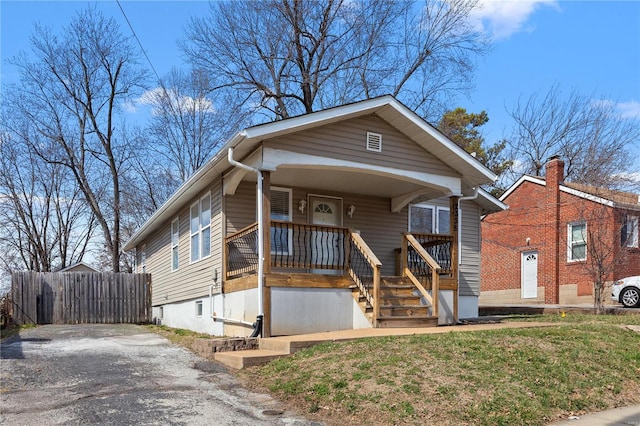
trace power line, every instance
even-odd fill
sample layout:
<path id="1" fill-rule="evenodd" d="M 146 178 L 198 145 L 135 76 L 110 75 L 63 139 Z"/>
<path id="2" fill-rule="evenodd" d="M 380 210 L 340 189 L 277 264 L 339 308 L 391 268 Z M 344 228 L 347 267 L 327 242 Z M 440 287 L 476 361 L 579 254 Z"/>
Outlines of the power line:
<path id="1" fill-rule="evenodd" d="M 161 86 L 164 89 L 161 78 L 159 76 L 154 66 L 146 52 L 132 25 L 121 4 L 120 0 L 116 0 L 117 3 L 130 29 L 140 48 L 142 52 L 150 66 L 153 72 L 156 76 Z"/>

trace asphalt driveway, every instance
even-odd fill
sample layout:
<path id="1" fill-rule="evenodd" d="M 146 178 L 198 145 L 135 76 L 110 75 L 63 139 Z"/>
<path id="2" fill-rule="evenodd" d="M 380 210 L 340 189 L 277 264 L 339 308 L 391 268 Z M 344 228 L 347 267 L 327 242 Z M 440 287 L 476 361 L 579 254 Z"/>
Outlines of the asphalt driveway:
<path id="1" fill-rule="evenodd" d="M 220 365 L 203 359 L 153 333 L 149 333 L 140 325 L 49 325 L 27 330 L 2 342 L 0 346 L 0 424 L 23 425 L 101 425 L 242 425 L 279 424 L 302 425 L 313 424 L 284 411 L 282 405 L 268 396 L 252 393 L 240 387 L 233 377 Z"/>

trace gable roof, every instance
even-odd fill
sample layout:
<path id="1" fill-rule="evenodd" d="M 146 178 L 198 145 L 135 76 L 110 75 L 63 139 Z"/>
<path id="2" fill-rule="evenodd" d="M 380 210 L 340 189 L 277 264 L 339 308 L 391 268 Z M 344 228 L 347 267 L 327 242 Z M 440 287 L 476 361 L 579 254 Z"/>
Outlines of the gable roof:
<path id="1" fill-rule="evenodd" d="M 82 270 L 83 271 L 87 271 L 100 272 L 98 269 L 92 266 L 87 264 L 84 262 L 79 262 L 74 264 L 70 265 L 65 268 L 60 270 L 59 272 L 70 272 L 76 269 Z"/>
<path id="2" fill-rule="evenodd" d="M 587 200 L 611 207 L 640 210 L 640 194 L 614 190 L 570 182 L 564 182 L 559 185 L 559 190 L 578 197 Z M 500 197 L 500 201 L 503 201 L 521 185 L 525 182 L 529 182 L 537 185 L 546 186 L 546 181 L 545 177 L 524 175 L 517 181 Z"/>
<path id="3" fill-rule="evenodd" d="M 243 158 L 255 150 L 263 140 L 286 135 L 358 117 L 375 114 L 420 146 L 437 157 L 460 175 L 465 186 L 470 188 L 495 181 L 497 177 L 493 172 L 392 96 L 382 96 L 274 122 L 249 127 L 233 135 L 209 161 L 202 166 L 184 183 L 176 191 L 123 246 L 123 251 L 131 250 L 160 224 L 168 220 L 177 213 L 182 204 L 202 191 L 215 178 L 231 167 L 227 157 L 228 148 L 234 148 L 235 158 Z"/>

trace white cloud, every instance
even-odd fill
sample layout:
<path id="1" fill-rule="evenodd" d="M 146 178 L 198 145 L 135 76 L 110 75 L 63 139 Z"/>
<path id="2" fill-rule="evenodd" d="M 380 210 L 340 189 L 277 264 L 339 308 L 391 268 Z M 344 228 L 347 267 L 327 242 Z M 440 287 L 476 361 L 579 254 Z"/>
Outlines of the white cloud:
<path id="1" fill-rule="evenodd" d="M 609 99 L 601 99 L 592 102 L 592 105 L 609 110 L 618 114 L 619 118 L 625 119 L 629 118 L 634 119 L 640 119 L 640 102 L 633 100 L 625 102 L 620 102 Z"/>
<path id="2" fill-rule="evenodd" d="M 622 118 L 633 118 L 640 119 L 640 102 L 636 101 L 631 101 L 627 102 L 620 102 L 616 104 L 616 108 L 620 113 Z"/>
<path id="3" fill-rule="evenodd" d="M 495 40 L 509 38 L 512 34 L 523 31 L 533 31 L 533 26 L 527 22 L 533 13 L 542 6 L 550 6 L 558 8 L 558 4 L 557 0 L 480 0 L 479 7 L 472 12 L 472 18 L 478 30 L 488 33 Z"/>
<path id="4" fill-rule="evenodd" d="M 174 90 L 165 91 L 163 88 L 158 87 L 151 90 L 146 91 L 139 97 L 122 105 L 125 111 L 133 113 L 137 112 L 139 106 L 150 106 L 152 114 L 156 115 L 161 114 L 160 104 L 168 97 L 172 105 L 176 111 L 191 111 L 216 112 L 212 102 L 205 98 L 197 98 L 181 95 Z"/>

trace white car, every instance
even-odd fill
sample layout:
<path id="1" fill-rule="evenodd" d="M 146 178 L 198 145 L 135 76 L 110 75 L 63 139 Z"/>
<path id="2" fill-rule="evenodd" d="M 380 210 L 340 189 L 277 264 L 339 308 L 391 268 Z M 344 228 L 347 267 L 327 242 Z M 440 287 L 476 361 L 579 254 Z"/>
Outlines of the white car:
<path id="1" fill-rule="evenodd" d="M 614 301 L 622 303 L 626 308 L 636 307 L 640 307 L 640 276 L 631 276 L 619 280 L 615 282 L 612 288 L 612 298 Z"/>

